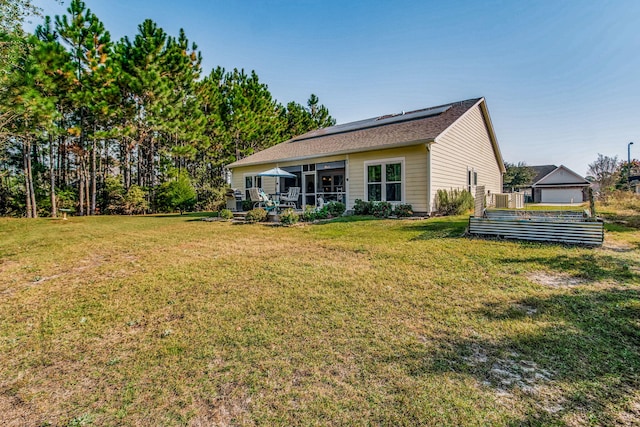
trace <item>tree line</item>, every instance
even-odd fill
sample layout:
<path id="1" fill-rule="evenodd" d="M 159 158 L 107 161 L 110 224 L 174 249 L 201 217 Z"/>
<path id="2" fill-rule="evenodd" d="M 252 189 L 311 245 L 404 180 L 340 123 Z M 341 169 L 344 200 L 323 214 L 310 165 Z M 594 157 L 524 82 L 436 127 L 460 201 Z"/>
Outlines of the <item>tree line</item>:
<path id="1" fill-rule="evenodd" d="M 0 0 L 0 140 L 0 215 L 35 217 L 56 214 L 59 209 L 70 209 L 81 215 L 153 212 L 184 208 L 195 203 L 199 209 L 211 209 L 221 202 L 225 182 L 224 165 L 307 131 L 336 124 L 327 109 L 313 93 L 305 106 L 292 101 L 284 105 L 275 100 L 256 72 L 217 67 L 203 78 L 200 51 L 181 29 L 177 37 L 168 34 L 152 20 L 142 22 L 135 37 L 113 41 L 100 19 L 80 0 L 72 0 L 65 15 L 45 18 L 31 35 L 22 30 L 23 18 L 34 10 L 29 0 Z"/>

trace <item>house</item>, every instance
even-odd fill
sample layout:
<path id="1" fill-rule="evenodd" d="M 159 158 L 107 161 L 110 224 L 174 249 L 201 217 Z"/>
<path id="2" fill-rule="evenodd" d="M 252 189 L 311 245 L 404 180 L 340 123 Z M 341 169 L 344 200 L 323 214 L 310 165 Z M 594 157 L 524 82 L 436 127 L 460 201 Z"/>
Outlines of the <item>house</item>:
<path id="1" fill-rule="evenodd" d="M 563 165 L 559 166 L 551 165 L 542 165 L 538 166 L 529 166 L 536 172 L 536 176 L 532 180 L 531 186 L 525 189 L 525 194 L 529 196 L 534 203 L 580 203 L 587 200 L 587 188 L 592 184 L 581 176 Z"/>
<path id="2" fill-rule="evenodd" d="M 501 192 L 504 164 L 484 98 L 477 98 L 413 111 L 387 115 L 311 131 L 227 165 L 231 173 L 232 187 L 241 189 L 246 198 L 250 187 L 263 187 L 268 194 L 276 191 L 276 179 L 280 179 L 278 188 L 283 192 L 292 186 L 302 188 L 298 206 L 315 205 L 321 197 L 324 201 L 336 200 L 345 203 L 348 209 L 352 209 L 356 199 L 372 201 L 387 201 L 393 204 L 412 204 L 414 212 L 427 214 L 434 211 L 437 189 L 467 189 L 475 193 L 475 186 L 484 185 L 487 193 Z M 293 174 L 295 178 L 260 177 L 257 173 L 277 166 Z"/>

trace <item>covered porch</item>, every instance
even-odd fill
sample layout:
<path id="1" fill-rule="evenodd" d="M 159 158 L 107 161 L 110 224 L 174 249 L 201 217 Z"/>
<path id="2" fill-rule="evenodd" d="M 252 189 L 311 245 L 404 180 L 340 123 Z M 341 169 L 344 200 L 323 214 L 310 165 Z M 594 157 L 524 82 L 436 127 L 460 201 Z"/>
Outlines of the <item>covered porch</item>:
<path id="1" fill-rule="evenodd" d="M 291 186 L 300 188 L 298 200 L 294 202 L 296 209 L 303 209 L 307 206 L 314 206 L 331 201 L 337 201 L 346 204 L 347 198 L 346 160 L 328 162 L 308 163 L 284 166 L 278 166 L 283 170 L 290 173 L 294 177 L 275 177 L 259 176 L 260 171 L 245 173 L 243 178 L 244 186 L 242 193 L 245 200 L 251 200 L 249 193 L 249 188 L 261 188 L 273 199 L 277 200 L 289 192 Z"/>

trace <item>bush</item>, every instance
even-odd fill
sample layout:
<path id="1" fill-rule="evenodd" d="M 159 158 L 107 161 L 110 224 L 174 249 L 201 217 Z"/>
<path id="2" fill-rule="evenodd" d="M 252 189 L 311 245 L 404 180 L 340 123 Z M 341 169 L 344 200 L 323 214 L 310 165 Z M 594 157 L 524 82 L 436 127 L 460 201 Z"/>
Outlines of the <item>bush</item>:
<path id="1" fill-rule="evenodd" d="M 218 211 L 225 208 L 226 202 L 226 195 L 227 187 L 221 186 L 215 186 L 211 183 L 205 183 L 199 186 L 195 186 L 197 203 L 196 202 L 195 209 L 199 211 Z"/>
<path id="2" fill-rule="evenodd" d="M 306 205 L 304 212 L 300 215 L 300 219 L 305 222 L 312 222 L 317 219 L 316 211 L 314 207 L 310 205 Z"/>
<path id="3" fill-rule="evenodd" d="M 130 215 L 137 214 L 143 214 L 149 209 L 149 205 L 147 201 L 147 193 L 140 187 L 136 185 L 132 185 L 124 196 L 122 207 L 123 213 Z"/>
<path id="4" fill-rule="evenodd" d="M 119 176 L 115 177 L 110 176 L 106 178 L 104 185 L 105 185 L 103 197 L 103 209 L 106 214 L 122 214 L 124 211 L 124 201 L 126 192 Z"/>
<path id="5" fill-rule="evenodd" d="M 326 205 L 323 206 L 323 207 L 315 212 L 316 219 L 325 219 L 329 218 L 330 214 L 329 216 L 328 206 Z"/>
<path id="6" fill-rule="evenodd" d="M 401 218 L 405 217 L 409 217 L 413 215 L 412 205 L 408 204 L 400 204 L 395 207 L 395 208 L 393 212 L 397 217 Z"/>
<path id="7" fill-rule="evenodd" d="M 233 213 L 228 209 L 222 209 L 219 213 L 218 217 L 225 220 L 229 220 L 233 218 Z"/>
<path id="8" fill-rule="evenodd" d="M 390 216 L 393 211 L 393 206 L 389 202 L 379 201 L 372 204 L 371 212 L 375 217 L 382 218 L 386 218 Z"/>
<path id="9" fill-rule="evenodd" d="M 165 182 L 160 185 L 157 197 L 157 202 L 160 209 L 166 211 L 170 211 L 178 209 L 181 215 L 195 206 L 197 199 L 197 193 L 191 182 L 190 178 L 186 173 L 182 173 L 175 178 Z"/>
<path id="10" fill-rule="evenodd" d="M 284 211 L 280 214 L 280 223 L 284 225 L 292 225 L 298 222 L 299 221 L 299 217 L 298 215 L 293 209 L 289 208 Z"/>
<path id="11" fill-rule="evenodd" d="M 460 215 L 472 209 L 474 205 L 474 201 L 473 197 L 469 191 L 457 189 L 452 189 L 448 191 L 444 190 L 437 190 L 436 207 L 437 213 L 441 215 Z"/>
<path id="12" fill-rule="evenodd" d="M 607 195 L 603 203 L 605 206 L 614 208 L 616 210 L 629 210 L 640 211 L 640 195 L 629 191 L 616 190 Z"/>
<path id="13" fill-rule="evenodd" d="M 244 211 L 248 211 L 252 209 L 253 209 L 254 202 L 250 200 L 243 200 L 242 203 L 242 210 Z"/>
<path id="14" fill-rule="evenodd" d="M 326 205 L 328 212 L 330 215 L 335 217 L 340 216 L 345 212 L 346 208 L 345 204 L 335 201 L 331 201 Z"/>
<path id="15" fill-rule="evenodd" d="M 367 202 L 360 199 L 356 199 L 354 205 L 354 214 L 357 215 L 368 215 L 372 214 L 373 202 Z"/>
<path id="16" fill-rule="evenodd" d="M 248 222 L 253 223 L 258 222 L 265 221 L 267 217 L 267 211 L 264 209 L 260 208 L 256 208 L 254 209 L 250 209 L 245 216 L 245 220 Z"/>

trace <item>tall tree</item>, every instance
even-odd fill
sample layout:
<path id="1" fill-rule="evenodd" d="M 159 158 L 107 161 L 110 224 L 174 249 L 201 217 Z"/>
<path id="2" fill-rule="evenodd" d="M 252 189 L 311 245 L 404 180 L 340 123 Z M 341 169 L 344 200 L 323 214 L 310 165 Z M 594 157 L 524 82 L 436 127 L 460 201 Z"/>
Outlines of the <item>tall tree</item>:
<path id="1" fill-rule="evenodd" d="M 617 180 L 619 164 L 620 163 L 617 156 L 611 157 L 598 154 L 598 158 L 592 163 L 588 165 L 588 174 L 594 176 L 596 181 L 600 186 L 600 191 L 602 195 L 609 191 L 612 190 L 614 185 Z"/>
<path id="2" fill-rule="evenodd" d="M 56 187 L 56 171 L 55 158 L 56 140 L 59 150 L 64 132 L 62 121 L 66 102 L 65 98 L 70 88 L 69 83 L 73 73 L 70 66 L 70 57 L 58 40 L 57 34 L 53 31 L 51 18 L 47 16 L 43 24 L 36 28 L 35 34 L 39 41 L 35 53 L 39 70 L 39 75 L 42 82 L 40 88 L 46 98 L 55 104 L 55 113 L 51 121 L 46 123 L 45 130 L 49 145 L 49 193 L 51 208 L 51 216 L 55 218 L 57 210 Z"/>
<path id="3" fill-rule="evenodd" d="M 280 142 L 290 136 L 336 123 L 314 94 L 304 106 L 290 102 L 286 108 L 276 101 L 255 71 L 216 69 L 200 81 L 201 56 L 196 47 L 181 29 L 177 37 L 170 37 L 151 20 L 143 21 L 133 39 L 124 38 L 114 46 L 104 26 L 82 0 L 71 0 L 66 14 L 55 18 L 55 26 L 48 17 L 35 33 L 36 37 L 27 37 L 21 27 L 24 17 L 36 10 L 30 0 L 0 0 L 0 173 L 2 194 L 21 202 L 3 203 L 2 212 L 16 212 L 18 207 L 30 217 L 46 211 L 49 204 L 52 217 L 59 203 L 67 207 L 76 202 L 79 215 L 95 214 L 99 205 L 105 211 L 112 205 L 114 181 L 122 180 L 122 205 L 129 203 L 136 209 L 118 209 L 124 213 L 154 208 L 156 190 L 177 176 L 184 176 L 193 184 L 201 206 L 214 206 L 224 184 L 224 165 Z M 137 204 L 145 196 L 144 206 Z"/>
<path id="4" fill-rule="evenodd" d="M 10 111 L 14 118 L 7 124 L 6 133 L 10 135 L 9 141 L 14 143 L 22 153 L 23 172 L 25 187 L 26 217 L 37 217 L 37 206 L 34 181 L 33 163 L 35 143 L 36 139 L 40 136 L 43 129 L 49 128 L 55 113 L 55 104 L 53 99 L 47 96 L 47 82 L 39 67 L 38 55 L 39 41 L 36 37 L 32 36 L 24 42 L 23 52 L 11 66 L 10 71 L 2 81 L 4 89 L 0 94 L 0 103 L 4 111 Z"/>
<path id="5" fill-rule="evenodd" d="M 151 20 L 145 20 L 138 28 L 139 32 L 131 42 L 126 36 L 118 45 L 119 59 L 122 65 L 122 78 L 124 97 L 129 113 L 125 118 L 127 132 L 122 141 L 121 160 L 125 190 L 132 186 L 132 170 L 136 170 L 136 184 L 142 186 L 151 185 L 155 174 L 157 137 L 164 130 L 170 109 L 171 83 L 167 77 L 168 73 L 166 65 L 168 35 Z"/>
<path id="6" fill-rule="evenodd" d="M 98 150 L 96 132 L 100 125 L 100 120 L 109 114 L 105 93 L 110 91 L 112 46 L 109 33 L 105 29 L 103 24 L 81 0 L 72 0 L 67 10 L 69 17 L 65 15 L 56 17 L 56 27 L 62 39 L 70 49 L 72 62 L 75 71 L 74 90 L 72 96 L 77 117 L 73 131 L 77 138 L 75 151 L 78 161 L 79 215 L 86 213 L 94 214 L 96 205 L 96 158 Z"/>
<path id="7" fill-rule="evenodd" d="M 283 138 L 286 139 L 294 137 L 319 128 L 323 128 L 335 125 L 336 121 L 329 113 L 328 109 L 323 105 L 319 104 L 319 99 L 315 94 L 311 94 L 306 107 L 294 102 L 288 103 L 284 116 L 285 126 L 283 133 Z"/>

